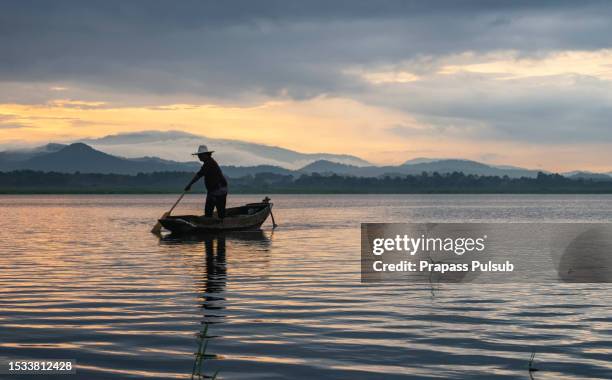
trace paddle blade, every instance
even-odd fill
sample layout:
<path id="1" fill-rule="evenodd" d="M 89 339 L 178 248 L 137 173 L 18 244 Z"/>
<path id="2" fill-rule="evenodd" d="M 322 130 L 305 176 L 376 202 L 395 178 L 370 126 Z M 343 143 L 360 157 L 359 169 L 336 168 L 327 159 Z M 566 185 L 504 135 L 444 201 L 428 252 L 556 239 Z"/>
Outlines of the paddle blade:
<path id="1" fill-rule="evenodd" d="M 160 222 L 159 223 L 159 219 L 153 228 L 152 227 L 151 233 L 158 235 L 162 232 L 161 231 L 162 226 Z M 163 219 L 169 216 L 171 212 L 167 212 L 163 214 L 160 219 Z"/>

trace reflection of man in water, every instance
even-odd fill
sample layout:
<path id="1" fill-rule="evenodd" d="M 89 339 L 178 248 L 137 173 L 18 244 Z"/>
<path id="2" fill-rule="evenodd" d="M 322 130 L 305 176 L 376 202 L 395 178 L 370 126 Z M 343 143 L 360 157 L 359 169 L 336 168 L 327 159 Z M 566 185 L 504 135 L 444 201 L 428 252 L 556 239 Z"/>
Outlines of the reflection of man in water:
<path id="1" fill-rule="evenodd" d="M 206 264 L 204 281 L 203 282 L 203 292 L 202 296 L 203 300 L 202 307 L 205 311 L 203 322 L 207 324 L 221 323 L 224 317 L 219 311 L 225 309 L 225 299 L 223 295 L 226 285 L 227 278 L 225 238 L 223 235 L 215 238 L 211 237 L 204 240 L 204 246 L 206 255 L 205 260 Z"/>
<path id="2" fill-rule="evenodd" d="M 207 192 L 205 207 L 205 217 L 211 217 L 216 206 L 218 218 L 223 219 L 225 215 L 226 200 L 228 192 L 228 184 L 218 164 L 212 157 L 213 151 L 209 151 L 205 145 L 199 145 L 198 152 L 194 153 L 203 164 L 201 168 L 196 174 L 184 190 L 189 191 L 194 183 L 203 177 Z"/>
<path id="3" fill-rule="evenodd" d="M 226 264 L 226 249 L 225 247 L 226 243 L 225 236 L 221 235 L 214 239 L 213 238 L 204 240 L 206 255 L 206 273 L 205 290 L 207 294 L 222 292 L 225 287 L 227 271 Z M 223 299 L 221 298 L 215 298 L 211 297 L 210 300 Z M 215 241 L 216 239 L 216 255 L 215 252 Z"/>

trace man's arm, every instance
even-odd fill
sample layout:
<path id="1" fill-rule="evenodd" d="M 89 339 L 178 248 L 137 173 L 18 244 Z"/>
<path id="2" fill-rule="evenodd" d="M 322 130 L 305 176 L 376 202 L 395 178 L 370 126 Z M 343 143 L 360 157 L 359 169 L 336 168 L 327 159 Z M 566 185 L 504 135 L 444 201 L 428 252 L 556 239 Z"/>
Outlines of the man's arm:
<path id="1" fill-rule="evenodd" d="M 190 191 L 192 185 L 196 182 L 204 175 L 203 172 L 203 168 L 202 168 L 195 174 L 193 178 L 189 183 L 184 189 L 185 192 Z"/>

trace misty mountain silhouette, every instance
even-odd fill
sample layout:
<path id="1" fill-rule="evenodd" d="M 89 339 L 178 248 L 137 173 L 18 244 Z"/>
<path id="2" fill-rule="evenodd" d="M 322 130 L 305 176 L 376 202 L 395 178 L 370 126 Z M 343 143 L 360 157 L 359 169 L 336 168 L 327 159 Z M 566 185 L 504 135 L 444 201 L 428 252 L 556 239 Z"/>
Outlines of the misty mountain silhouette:
<path id="1" fill-rule="evenodd" d="M 385 175 L 416 175 L 426 172 L 430 173 L 437 172 L 441 174 L 446 173 L 460 172 L 467 174 L 493 176 L 502 176 L 506 175 L 513 178 L 524 177 L 536 177 L 539 170 L 533 170 L 510 167 L 497 167 L 488 165 L 475 161 L 455 159 L 439 159 L 441 160 L 419 158 L 397 166 L 370 166 L 360 167 L 341 164 L 323 160 L 317 161 L 303 167 L 300 171 L 304 173 L 332 173 L 356 176 L 371 177 L 375 177 Z"/>
<path id="2" fill-rule="evenodd" d="M 152 157 L 125 158 L 112 155 L 99 151 L 83 143 L 74 143 L 69 145 L 51 144 L 29 150 L 0 152 L 0 171 L 25 170 L 35 170 L 49 172 L 71 173 L 78 172 L 84 173 L 121 174 L 131 174 L 174 171 L 187 172 L 193 172 L 198 170 L 201 164 L 196 161 L 190 162 L 179 162 Z M 240 177 L 264 172 L 287 175 L 292 175 L 293 171 L 276 166 L 264 165 L 257 165 L 248 167 L 223 166 L 224 173 L 231 177 Z"/>
<path id="3" fill-rule="evenodd" d="M 575 171 L 573 172 L 564 173 L 564 176 L 574 179 L 584 179 L 596 181 L 608 181 L 612 178 L 611 173 L 596 173 L 585 171 Z"/>
<path id="4" fill-rule="evenodd" d="M 84 143 L 79 142 L 68 145 L 58 144 L 51 144 L 28 150 L 0 152 L 0 171 L 25 170 L 35 170 L 47 172 L 74 173 L 130 174 L 177 171 L 182 172 L 195 172 L 201 165 L 197 162 L 179 162 L 153 157 L 124 158 L 99 151 Z M 292 170 L 272 165 L 237 166 L 233 165 L 222 165 L 225 175 L 233 178 L 260 173 L 270 173 L 297 176 L 304 174 L 318 173 L 324 175 L 335 174 L 362 177 L 378 177 L 388 175 L 419 175 L 424 172 L 430 173 L 437 172 L 441 174 L 457 172 L 461 172 L 467 175 L 495 176 L 516 178 L 523 177 L 535 178 L 539 171 L 506 166 L 493 166 L 474 161 L 455 159 L 429 159 L 419 158 L 397 166 L 358 166 L 323 160 L 317 160 L 297 170 Z M 598 180 L 607 180 L 612 179 L 609 175 L 583 172 L 572 172 L 565 175 L 571 178 L 584 178 Z M 225 163 L 219 159 L 220 164 Z"/>
<path id="5" fill-rule="evenodd" d="M 83 143 L 75 143 L 65 146 L 53 146 L 50 153 L 48 149 L 35 149 L 30 152 L 30 156 L 18 161 L 15 155 L 11 156 L 12 160 L 3 160 L 0 155 L 0 171 L 24 169 L 70 173 L 77 172 L 92 173 L 136 174 L 140 172 L 165 171 L 194 171 L 200 166 L 196 163 L 181 163 L 147 157 L 134 159 L 121 158 L 98 151 Z"/>
<path id="6" fill-rule="evenodd" d="M 63 149 L 67 145 L 63 144 L 50 143 L 43 146 L 36 147 L 32 149 L 11 150 L 0 152 L 0 162 L 22 161 L 42 154 L 55 152 Z"/>
<path id="7" fill-rule="evenodd" d="M 344 154 L 316 153 L 303 153 L 280 147 L 265 144 L 248 142 L 239 140 L 211 138 L 181 131 L 153 131 L 123 133 L 81 141 L 101 151 L 121 157 L 138 157 L 150 155 L 181 162 L 191 160 L 190 154 L 198 146 L 202 144 L 212 147 L 216 151 L 215 155 L 221 164 L 237 166 L 268 165 L 295 170 L 317 160 L 325 160 L 358 166 L 372 165 L 366 161 L 356 156 Z"/>

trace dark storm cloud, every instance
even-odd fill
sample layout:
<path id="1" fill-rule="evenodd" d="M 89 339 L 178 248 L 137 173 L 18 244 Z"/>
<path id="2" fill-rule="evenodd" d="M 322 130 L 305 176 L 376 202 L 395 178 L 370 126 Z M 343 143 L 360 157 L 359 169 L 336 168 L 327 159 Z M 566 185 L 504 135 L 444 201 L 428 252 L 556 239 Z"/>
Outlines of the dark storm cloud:
<path id="1" fill-rule="evenodd" d="M 419 55 L 436 55 L 496 49 L 517 49 L 526 53 L 551 49 L 591 49 L 609 46 L 612 27 L 606 16 L 611 7 L 609 3 L 545 2 L 516 2 L 332 1 L 112 1 L 96 2 L 74 1 L 12 1 L 3 3 L 0 19 L 0 43 L 3 57 L 0 61 L 0 79 L 26 81 L 77 81 L 133 91 L 144 91 L 156 94 L 183 93 L 235 98 L 250 94 L 306 98 L 325 93 L 335 93 L 358 90 L 362 85 L 342 74 L 342 69 L 355 64 L 366 65 L 411 59 Z"/>
<path id="2" fill-rule="evenodd" d="M 511 49 L 525 56 L 565 50 L 595 50 L 610 47 L 612 39 L 611 2 L 540 1 L 140 1 L 3 1 L 0 16 L 0 81 L 13 83 L 10 91 L 0 89 L 0 101 L 38 102 L 57 97 L 57 93 L 31 93 L 27 83 L 66 83 L 80 99 L 121 103 L 138 102 L 163 105 L 165 97 L 187 101 L 190 97 L 212 99 L 218 102 L 242 103 L 271 98 L 306 99 L 321 95 L 350 97 L 367 103 L 397 108 L 413 113 L 434 127 L 454 125 L 485 123 L 501 135 L 539 138 L 556 127 L 561 140 L 572 137 L 563 131 L 577 122 L 586 123 L 589 137 L 598 136 L 601 122 L 611 113 L 605 84 L 581 84 L 557 94 L 555 84 L 544 85 L 537 94 L 520 84 L 510 85 L 510 96 L 489 78 L 479 81 L 464 77 L 451 79 L 425 78 L 422 83 L 401 87 L 375 86 L 346 71 L 354 67 L 369 69 L 411 61 L 415 73 L 427 76 L 438 58 L 468 51 L 478 53 Z M 570 105 L 573 113 L 559 108 Z M 541 126 L 538 132 L 532 131 L 537 122 Z"/>

